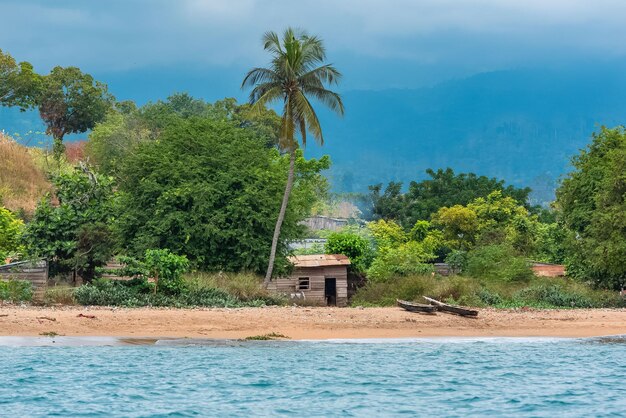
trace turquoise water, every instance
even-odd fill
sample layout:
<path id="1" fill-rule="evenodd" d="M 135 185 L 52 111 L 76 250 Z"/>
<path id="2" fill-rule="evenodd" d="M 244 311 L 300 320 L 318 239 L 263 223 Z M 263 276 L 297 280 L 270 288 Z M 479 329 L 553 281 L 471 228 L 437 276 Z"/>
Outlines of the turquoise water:
<path id="1" fill-rule="evenodd" d="M 154 346 L 0 347 L 0 415 L 5 416 L 245 416 L 252 415 L 325 416 L 336 415 L 359 416 L 431 415 L 442 416 L 622 416 L 626 413 L 626 340 L 618 338 L 602 340 L 542 340 L 538 339 L 430 340 L 381 342 L 221 342 L 193 345 L 183 342 L 161 342 Z"/>

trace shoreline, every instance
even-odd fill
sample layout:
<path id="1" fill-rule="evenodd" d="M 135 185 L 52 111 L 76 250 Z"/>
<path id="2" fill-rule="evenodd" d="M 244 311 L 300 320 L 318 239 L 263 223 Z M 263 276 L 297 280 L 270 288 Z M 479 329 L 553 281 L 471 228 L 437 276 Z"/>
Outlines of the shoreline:
<path id="1" fill-rule="evenodd" d="M 480 309 L 477 319 L 444 314 L 426 315 L 408 312 L 396 307 L 374 308 L 290 307 L 177 309 L 159 308 L 123 308 L 67 306 L 49 307 L 1 305 L 0 310 L 0 336 L 31 337 L 50 335 L 73 337 L 97 337 L 169 339 L 173 338 L 238 340 L 273 333 L 283 334 L 290 340 L 315 340 L 360 339 L 456 337 L 559 337 L 572 338 L 626 335 L 626 309 L 582 309 L 560 310 L 528 309 Z"/>

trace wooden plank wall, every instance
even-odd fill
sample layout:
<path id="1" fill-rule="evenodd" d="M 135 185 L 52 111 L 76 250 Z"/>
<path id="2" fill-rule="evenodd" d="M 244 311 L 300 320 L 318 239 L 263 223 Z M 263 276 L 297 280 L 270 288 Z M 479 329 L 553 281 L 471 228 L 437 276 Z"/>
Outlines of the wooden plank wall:
<path id="1" fill-rule="evenodd" d="M 285 294 L 295 300 L 299 300 L 324 305 L 326 304 L 325 295 L 325 278 L 335 278 L 337 291 L 337 306 L 346 306 L 348 299 L 348 291 L 347 270 L 346 266 L 327 266 L 325 267 L 295 268 L 290 277 L 276 279 L 272 281 L 268 289 L 279 293 Z M 308 277 L 310 281 L 310 288 L 307 290 L 301 290 L 297 289 L 299 277 Z"/>
<path id="2" fill-rule="evenodd" d="M 48 266 L 47 261 L 43 260 L 32 261 L 8 264 L 9 265 L 0 266 L 0 280 L 23 280 L 31 282 L 33 290 L 33 301 L 43 301 L 43 297 L 48 283 Z"/>

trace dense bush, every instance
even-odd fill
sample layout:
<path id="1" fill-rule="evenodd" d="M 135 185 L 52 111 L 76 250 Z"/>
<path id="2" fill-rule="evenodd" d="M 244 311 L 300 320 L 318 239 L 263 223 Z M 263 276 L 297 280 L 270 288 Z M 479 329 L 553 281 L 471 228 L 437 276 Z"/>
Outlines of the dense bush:
<path id="1" fill-rule="evenodd" d="M 5 208 L 0 206 L 0 264 L 4 264 L 4 259 L 13 254 L 17 253 L 22 249 L 20 243 L 22 233 L 24 226 L 23 222 L 16 217 L 12 212 Z M 0 204 L 2 203 L 0 199 Z"/>
<path id="2" fill-rule="evenodd" d="M 476 248 L 468 253 L 465 273 L 470 276 L 481 279 L 505 281 L 507 282 L 516 281 L 523 281 L 531 279 L 533 276 L 532 270 L 527 260 L 523 257 L 517 256 L 512 248 L 505 244 L 500 245 L 490 245 L 483 247 Z"/>
<path id="3" fill-rule="evenodd" d="M 105 279 L 94 280 L 92 284 L 88 284 L 75 289 L 74 296 L 77 302 L 82 305 L 141 307 L 147 306 L 156 307 L 175 307 L 179 308 L 190 307 L 226 307 L 263 306 L 277 303 L 276 298 L 258 298 L 247 300 L 243 300 L 219 288 L 187 285 L 177 294 L 153 293 L 154 285 L 145 279 L 138 278 L 128 281 L 113 281 Z"/>
<path id="4" fill-rule="evenodd" d="M 29 281 L 17 280 L 0 280 L 0 300 L 5 301 L 19 302 L 22 301 L 28 301 L 32 300 L 33 293 L 32 289 L 32 285 Z"/>
<path id="5" fill-rule="evenodd" d="M 372 261 L 373 253 L 370 241 L 363 237 L 351 232 L 334 232 L 329 235 L 325 247 L 326 254 L 342 254 L 348 257 L 351 262 L 351 269 L 356 272 L 363 272 L 369 267 Z"/>
<path id="6" fill-rule="evenodd" d="M 626 221 L 624 214 L 626 209 L 626 199 L 624 173 L 624 161 L 626 161 L 626 128 L 620 127 L 609 129 L 603 127 L 599 133 L 593 135 L 593 142 L 571 161 L 574 169 L 563 181 L 556 194 L 560 220 L 566 232 L 566 261 L 568 274 L 584 281 L 590 281 L 601 287 L 617 289 L 626 284 Z"/>
<path id="7" fill-rule="evenodd" d="M 26 228 L 24 239 L 28 252 L 34 256 L 48 258 L 51 276 L 61 273 L 76 271 L 84 280 L 91 280 L 94 276 L 96 268 L 105 264 L 111 257 L 114 244 L 109 227 L 112 218 L 111 203 L 113 196 L 113 184 L 111 178 L 76 169 L 74 172 L 58 174 L 54 179 L 55 193 L 46 197 L 37 206 L 33 218 Z"/>
<path id="8" fill-rule="evenodd" d="M 289 161 L 267 145 L 253 130 L 235 127 L 230 123 L 205 119 L 191 118 L 171 121 L 156 141 L 141 142 L 120 166 L 118 236 L 131 255 L 141 255 L 149 248 L 168 248 L 178 254 L 185 254 L 194 267 L 209 270 L 265 272 L 277 214 L 282 199 Z M 305 160 L 299 151 L 296 163 L 296 179 L 280 238 L 278 265 L 286 265 L 287 241 L 299 237 L 304 227 L 298 224 L 307 214 L 326 184 L 319 172 L 329 167 L 329 160 L 323 157 L 319 160 Z"/>

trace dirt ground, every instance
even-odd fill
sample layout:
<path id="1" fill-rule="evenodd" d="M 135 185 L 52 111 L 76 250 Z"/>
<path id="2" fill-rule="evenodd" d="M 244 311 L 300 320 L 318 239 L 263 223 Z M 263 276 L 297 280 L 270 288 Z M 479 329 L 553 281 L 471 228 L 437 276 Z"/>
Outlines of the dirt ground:
<path id="1" fill-rule="evenodd" d="M 7 306 L 0 306 L 0 336 L 35 336 L 51 333 L 68 336 L 228 338 L 242 338 L 275 332 L 296 339 L 439 337 L 480 337 L 499 336 L 522 337 L 584 337 L 626 334 L 626 309 L 544 310 L 527 309 L 517 310 L 481 309 L 477 318 L 467 318 L 441 313 L 430 315 L 407 312 L 399 308 L 335 308 L 279 307 L 224 309 L 144 309 L 108 308 Z"/>

